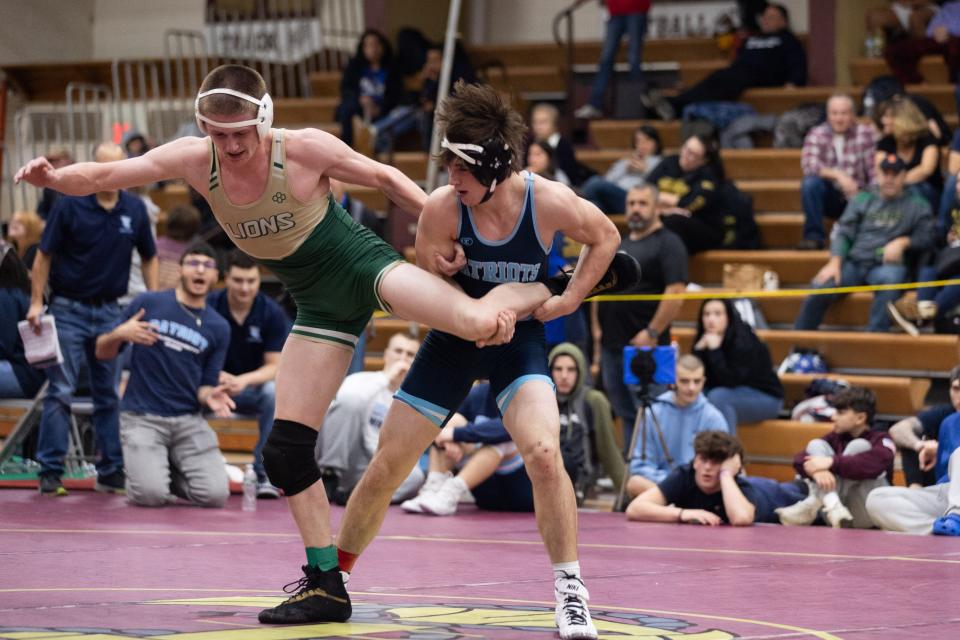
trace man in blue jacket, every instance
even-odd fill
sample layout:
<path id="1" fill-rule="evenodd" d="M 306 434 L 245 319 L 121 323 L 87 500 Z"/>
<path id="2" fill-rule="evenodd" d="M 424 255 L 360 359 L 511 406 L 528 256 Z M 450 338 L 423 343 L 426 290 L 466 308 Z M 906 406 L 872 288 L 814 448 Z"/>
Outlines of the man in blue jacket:
<path id="1" fill-rule="evenodd" d="M 703 392 L 705 382 L 704 365 L 698 357 L 688 354 L 679 358 L 676 370 L 676 390 L 665 392 L 657 397 L 651 410 L 652 417 L 648 414 L 644 432 L 637 435 L 636 445 L 631 457 L 627 491 L 631 498 L 662 482 L 674 467 L 692 462 L 694 455 L 694 440 L 698 433 L 705 431 L 728 431 L 727 423 L 719 410 L 708 401 Z"/>

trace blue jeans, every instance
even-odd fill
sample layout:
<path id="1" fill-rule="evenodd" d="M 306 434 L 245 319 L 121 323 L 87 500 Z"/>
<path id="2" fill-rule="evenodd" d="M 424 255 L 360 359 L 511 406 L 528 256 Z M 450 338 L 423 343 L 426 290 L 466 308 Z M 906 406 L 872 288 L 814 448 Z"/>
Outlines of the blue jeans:
<path id="1" fill-rule="evenodd" d="M 934 301 L 937 306 L 937 318 L 942 318 L 949 312 L 953 311 L 960 303 L 960 285 L 948 285 L 943 287 L 925 287 L 917 289 L 917 297 L 918 301 Z M 931 281 L 937 279 L 937 271 L 935 266 L 931 265 L 920 269 L 918 277 L 918 281 Z"/>
<path id="2" fill-rule="evenodd" d="M 841 215 L 846 205 L 847 201 L 843 193 L 829 180 L 816 176 L 809 175 L 804 177 L 801 186 L 801 196 L 804 215 L 803 238 L 809 240 L 823 241 L 825 237 L 824 225 L 823 221 L 825 216 L 836 219 Z"/>
<path id="3" fill-rule="evenodd" d="M 951 211 L 957 203 L 957 197 L 956 193 L 957 179 L 956 175 L 951 174 L 946 177 L 944 189 L 940 199 L 938 212 L 938 225 L 941 236 L 945 237 L 947 232 L 953 224 L 950 215 Z"/>
<path id="4" fill-rule="evenodd" d="M 100 362 L 95 356 L 96 336 L 111 331 L 122 319 L 121 309 L 116 303 L 93 306 L 56 296 L 52 299 L 49 309 L 55 319 L 64 362 L 60 365 L 46 368 L 49 385 L 44 401 L 36 457 L 41 466 L 41 474 L 61 476 L 64 470 L 64 460 L 69 442 L 71 406 L 81 369 L 85 363 L 90 375 L 90 392 L 94 409 L 92 420 L 99 456 L 96 464 L 98 476 L 106 476 L 123 469 L 122 451 L 119 436 L 118 387 L 121 370 L 119 358 Z"/>
<path id="5" fill-rule="evenodd" d="M 901 264 L 883 264 L 848 261 L 843 261 L 839 286 L 844 286 L 895 284 L 906 282 L 907 268 Z M 832 303 L 840 299 L 844 294 L 810 295 L 804 302 L 797 317 L 794 328 L 800 330 L 814 330 L 818 328 L 827 310 Z M 868 331 L 875 332 L 888 331 L 890 324 L 890 319 L 886 308 L 887 304 L 896 301 L 903 292 L 895 290 L 875 292 L 869 315 Z M 830 280 L 816 288 L 827 288 L 839 285 Z"/>
<path id="6" fill-rule="evenodd" d="M 392 139 L 419 128 L 423 115 L 422 111 L 417 107 L 410 105 L 400 105 L 391 110 L 387 115 L 373 122 L 373 126 L 377 129 L 377 133 L 374 144 L 374 150 L 378 153 L 386 152 L 390 148 Z"/>
<path id="7" fill-rule="evenodd" d="M 23 398 L 24 394 L 17 377 L 10 362 L 6 360 L 0 360 L 0 398 Z"/>
<path id="8" fill-rule="evenodd" d="M 783 399 L 768 394 L 748 386 L 739 386 L 735 387 L 715 387 L 706 393 L 708 401 L 716 407 L 725 418 L 731 434 L 736 434 L 737 424 L 758 422 L 764 420 L 776 418 L 783 406 Z"/>
<path id="9" fill-rule="evenodd" d="M 598 175 L 593 175 L 582 186 L 583 197 L 593 203 L 606 214 L 617 214 L 624 213 L 626 209 L 625 205 L 627 192 L 616 184 Z"/>
<path id="10" fill-rule="evenodd" d="M 643 81 L 642 65 L 642 50 L 647 24 L 647 13 L 642 13 L 627 15 L 611 16 L 606 23 L 604 40 L 598 72 L 594 80 L 589 103 L 598 109 L 602 107 L 606 89 L 613 71 L 613 67 L 621 38 L 626 32 L 629 38 L 628 51 L 628 56 L 631 72 L 631 79 Z"/>
<path id="11" fill-rule="evenodd" d="M 266 481 L 267 477 L 262 460 L 262 450 L 270 433 L 275 416 L 276 393 L 274 381 L 270 381 L 260 385 L 247 386 L 240 394 L 233 398 L 237 413 L 255 415 L 257 416 L 259 432 L 258 440 L 253 453 L 254 457 L 254 469 L 260 482 Z"/>

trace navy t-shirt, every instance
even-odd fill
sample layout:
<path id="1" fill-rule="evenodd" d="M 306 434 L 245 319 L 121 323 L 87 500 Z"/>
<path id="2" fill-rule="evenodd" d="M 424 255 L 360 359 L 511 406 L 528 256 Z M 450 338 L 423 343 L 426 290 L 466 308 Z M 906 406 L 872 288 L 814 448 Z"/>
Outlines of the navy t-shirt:
<path id="1" fill-rule="evenodd" d="M 940 425 L 945 419 L 956 412 L 953 406 L 949 403 L 942 403 L 934 406 L 918 414 L 917 417 L 922 426 L 922 434 L 928 439 L 937 440 L 939 437 Z"/>
<path id="2" fill-rule="evenodd" d="M 19 384 L 26 397 L 33 397 L 42 385 L 44 378 L 43 372 L 33 367 L 26 362 L 22 340 L 19 333 L 17 323 L 25 319 L 30 303 L 29 295 L 20 289 L 12 288 L 0 288 L 0 360 L 9 361 Z"/>
<path id="3" fill-rule="evenodd" d="M 229 309 L 227 290 L 222 289 L 208 294 L 207 304 L 221 315 L 228 323 L 230 330 L 230 340 L 223 371 L 236 375 L 255 370 L 263 365 L 265 353 L 281 351 L 290 329 L 290 321 L 281 307 L 271 299 L 262 293 L 257 293 L 250 310 L 242 325 L 237 324 Z"/>
<path id="4" fill-rule="evenodd" d="M 702 509 L 718 515 L 724 523 L 729 523 L 723 501 L 722 490 L 712 494 L 705 494 L 695 483 L 695 473 L 692 462 L 676 467 L 658 486 L 667 503 L 683 509 Z M 753 489 L 744 477 L 738 476 L 735 481 L 748 501 L 755 503 Z"/>
<path id="5" fill-rule="evenodd" d="M 142 320 L 150 322 L 161 338 L 152 346 L 133 344 L 130 366 L 131 373 L 121 405 L 121 410 L 163 416 L 173 416 L 200 412 L 197 392 L 200 386 L 217 386 L 229 342 L 229 327 L 226 320 L 208 306 L 199 309 L 182 306 L 176 299 L 174 290 L 144 293 L 133 299 L 125 311 L 125 321 L 142 308 L 146 311 Z"/>
<path id="6" fill-rule="evenodd" d="M 41 238 L 40 250 L 51 256 L 50 285 L 53 294 L 75 299 L 98 297 L 113 299 L 126 295 L 131 263 L 132 252 L 135 247 L 143 260 L 148 260 L 157 253 L 146 209 L 141 199 L 121 190 L 114 210 L 108 211 L 97 202 L 95 194 L 81 197 L 65 196 L 59 199 L 50 214 Z"/>

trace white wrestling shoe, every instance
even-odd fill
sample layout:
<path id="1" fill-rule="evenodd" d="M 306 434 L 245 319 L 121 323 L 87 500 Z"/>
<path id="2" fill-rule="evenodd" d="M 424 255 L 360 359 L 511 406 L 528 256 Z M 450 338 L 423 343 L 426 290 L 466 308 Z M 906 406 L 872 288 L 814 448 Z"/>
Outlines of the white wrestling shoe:
<path id="1" fill-rule="evenodd" d="M 555 580 L 555 595 L 557 602 L 555 612 L 555 620 L 561 640 L 596 640 L 598 636 L 597 630 L 592 621 L 587 604 L 590 595 L 580 578 L 564 577 Z"/>
<path id="2" fill-rule="evenodd" d="M 424 513 L 421 503 L 422 499 L 437 491 L 447 480 L 452 478 L 453 474 L 449 472 L 430 472 L 425 482 L 420 489 L 416 496 L 401 503 L 401 508 L 405 511 L 411 513 Z"/>
<path id="3" fill-rule="evenodd" d="M 819 496 L 812 495 L 792 505 L 775 509 L 781 524 L 785 526 L 806 526 L 810 525 L 815 521 L 823 503 Z"/>

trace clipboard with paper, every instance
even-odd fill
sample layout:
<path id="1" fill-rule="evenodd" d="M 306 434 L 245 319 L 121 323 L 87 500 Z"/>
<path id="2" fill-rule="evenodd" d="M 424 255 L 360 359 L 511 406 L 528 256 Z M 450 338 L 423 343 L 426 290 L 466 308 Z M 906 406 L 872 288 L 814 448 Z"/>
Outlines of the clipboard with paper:
<path id="1" fill-rule="evenodd" d="M 37 368 L 45 368 L 63 363 L 63 356 L 60 346 L 54 317 L 49 314 L 45 314 L 40 317 L 41 331 L 39 335 L 34 332 L 27 320 L 18 322 L 18 329 L 24 348 L 25 357 L 28 363 Z"/>

